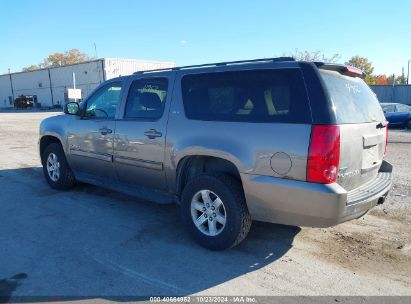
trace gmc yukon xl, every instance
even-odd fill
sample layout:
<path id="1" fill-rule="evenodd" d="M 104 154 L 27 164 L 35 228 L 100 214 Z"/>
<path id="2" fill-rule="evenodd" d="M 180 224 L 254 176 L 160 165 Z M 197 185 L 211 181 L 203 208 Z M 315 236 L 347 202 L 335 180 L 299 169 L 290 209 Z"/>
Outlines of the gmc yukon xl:
<path id="1" fill-rule="evenodd" d="M 64 190 L 71 188 L 79 181 L 104 187 L 160 203 L 176 203 L 180 205 L 183 222 L 194 239 L 203 246 L 217 251 L 237 245 L 246 237 L 253 220 L 301 226 L 326 227 L 360 217 L 377 204 L 382 204 L 392 184 L 392 166 L 384 160 L 387 143 L 387 123 L 377 98 L 362 79 L 362 71 L 344 65 L 296 61 L 292 58 L 273 58 L 182 67 L 160 70 L 138 72 L 133 75 L 110 80 L 102 84 L 81 103 L 67 103 L 64 115 L 47 118 L 41 123 L 39 147 L 45 178 L 52 188 Z"/>

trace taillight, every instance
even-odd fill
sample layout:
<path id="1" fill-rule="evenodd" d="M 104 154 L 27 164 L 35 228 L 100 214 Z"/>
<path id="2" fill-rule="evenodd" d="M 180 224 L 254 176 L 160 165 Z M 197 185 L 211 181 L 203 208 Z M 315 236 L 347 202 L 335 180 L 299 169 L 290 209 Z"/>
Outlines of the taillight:
<path id="1" fill-rule="evenodd" d="M 314 125 L 312 128 L 307 167 L 307 181 L 326 184 L 335 182 L 337 178 L 339 168 L 340 150 L 340 130 L 339 126 L 331 125 Z"/>
<path id="2" fill-rule="evenodd" d="M 385 143 L 384 156 L 388 155 L 387 154 L 388 138 L 388 122 L 385 128 L 386 128 L 386 139 Z"/>

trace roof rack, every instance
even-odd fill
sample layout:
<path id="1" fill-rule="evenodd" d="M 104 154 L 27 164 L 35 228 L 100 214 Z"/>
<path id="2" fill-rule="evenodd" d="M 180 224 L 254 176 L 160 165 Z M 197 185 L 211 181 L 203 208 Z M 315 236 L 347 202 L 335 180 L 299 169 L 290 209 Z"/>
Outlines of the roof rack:
<path id="1" fill-rule="evenodd" d="M 133 73 L 133 75 L 140 74 L 148 73 L 150 72 L 169 71 L 173 71 L 185 69 L 198 68 L 202 67 L 223 66 L 248 63 L 269 62 L 277 62 L 290 61 L 294 61 L 296 60 L 292 57 L 279 57 L 275 58 L 266 58 L 258 59 L 246 60 L 234 61 L 224 62 L 212 63 L 196 65 L 191 65 L 178 67 L 168 68 L 156 69 L 150 70 L 140 71 Z"/>

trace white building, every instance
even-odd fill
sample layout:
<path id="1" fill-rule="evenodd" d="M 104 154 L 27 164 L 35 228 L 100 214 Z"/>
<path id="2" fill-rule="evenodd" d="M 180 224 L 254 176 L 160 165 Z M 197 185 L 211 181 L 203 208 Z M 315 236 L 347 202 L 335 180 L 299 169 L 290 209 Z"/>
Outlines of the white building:
<path id="1" fill-rule="evenodd" d="M 65 97 L 64 93 L 67 88 L 73 88 L 73 72 L 75 73 L 76 87 L 82 90 L 82 96 L 85 97 L 102 82 L 120 76 L 129 75 L 137 71 L 157 69 L 175 67 L 174 63 L 170 62 L 107 58 L 100 59 L 76 64 L 58 67 L 41 69 L 30 72 L 22 72 L 0 75 L 0 108 L 13 107 L 13 103 L 14 99 L 22 95 L 27 96 L 33 96 L 42 107 L 47 107 L 55 105 L 63 105 L 65 101 Z"/>

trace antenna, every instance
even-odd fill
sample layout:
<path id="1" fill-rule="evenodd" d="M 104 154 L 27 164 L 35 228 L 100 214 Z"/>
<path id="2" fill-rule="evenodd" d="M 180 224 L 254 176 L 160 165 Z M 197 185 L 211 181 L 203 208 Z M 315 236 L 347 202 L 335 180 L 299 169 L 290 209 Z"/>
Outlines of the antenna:
<path id="1" fill-rule="evenodd" d="M 95 42 L 93 42 L 94 46 L 95 54 L 97 60 L 98 58 L 97 47 Z"/>

